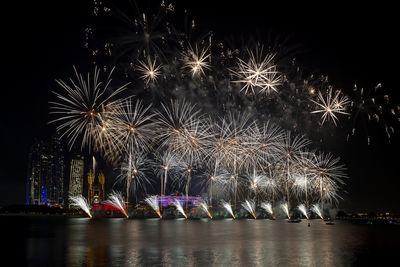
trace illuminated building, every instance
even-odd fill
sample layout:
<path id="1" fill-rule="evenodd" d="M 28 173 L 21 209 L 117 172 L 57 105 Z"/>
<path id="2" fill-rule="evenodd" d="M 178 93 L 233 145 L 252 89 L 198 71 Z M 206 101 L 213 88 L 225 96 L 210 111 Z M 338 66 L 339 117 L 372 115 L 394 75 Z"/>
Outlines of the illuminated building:
<path id="1" fill-rule="evenodd" d="M 65 172 L 64 167 L 64 150 L 58 137 L 55 136 L 51 138 L 50 142 L 36 141 L 31 147 L 29 155 L 28 167 L 26 201 L 27 204 L 32 204 L 36 205 L 40 204 L 63 205 L 64 203 L 64 176 Z"/>
<path id="2" fill-rule="evenodd" d="M 82 195 L 83 193 L 84 170 L 84 157 L 79 155 L 78 155 L 71 159 L 70 170 L 69 191 L 69 195 Z"/>
<path id="3" fill-rule="evenodd" d="M 26 204 L 38 204 L 40 203 L 41 181 L 41 157 L 43 149 L 43 141 L 36 141 L 31 147 L 29 154 L 28 167 L 27 193 Z"/>
<path id="4" fill-rule="evenodd" d="M 105 198 L 105 190 L 104 186 L 105 182 L 105 175 L 100 170 L 100 172 L 97 176 L 97 181 L 95 178 L 95 174 L 91 169 L 89 172 L 87 182 L 88 180 L 88 197 L 89 203 L 93 203 L 97 204 L 104 200 Z"/>

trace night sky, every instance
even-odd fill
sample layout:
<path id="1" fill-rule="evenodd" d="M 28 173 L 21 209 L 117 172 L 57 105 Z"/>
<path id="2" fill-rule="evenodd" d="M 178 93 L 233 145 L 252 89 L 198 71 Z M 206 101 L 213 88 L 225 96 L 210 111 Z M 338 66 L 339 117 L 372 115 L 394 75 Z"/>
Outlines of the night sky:
<path id="1" fill-rule="evenodd" d="M 325 7 L 312 5 L 304 6 L 298 3 L 294 6 L 288 2 L 270 3 L 266 1 L 249 1 L 234 5 L 232 1 L 181 1 L 176 6 L 180 9 L 187 8 L 196 20 L 196 24 L 206 32 L 211 29 L 220 40 L 229 39 L 242 33 L 262 38 L 270 34 L 289 39 L 288 43 L 297 47 L 299 58 L 306 62 L 308 67 L 328 75 L 339 87 L 350 88 L 356 83 L 365 87 L 372 87 L 379 82 L 392 89 L 391 98 L 399 102 L 398 76 L 399 48 L 396 7 L 363 6 L 335 5 Z M 45 139 L 54 133 L 56 126 L 46 124 L 49 120 L 49 101 L 52 97 L 50 91 L 58 89 L 54 80 L 58 78 L 66 78 L 72 75 L 72 64 L 85 72 L 90 64 L 90 58 L 84 46 L 84 30 L 90 10 L 87 0 L 59 0 L 57 1 L 38 1 L 26 3 L 21 1 L 3 6 L 3 13 L 13 15 L 2 19 L 2 53 L 3 76 L 2 93 L 2 108 L 5 113 L 1 124 L 2 144 L 0 182 L 0 204 L 24 203 L 28 153 L 34 138 Z M 370 147 L 361 139 L 346 143 L 345 138 L 337 138 L 335 143 L 327 143 L 327 148 L 342 159 L 348 169 L 349 177 L 341 206 L 349 211 L 371 211 L 375 210 L 400 212 L 400 208 L 398 162 L 399 133 L 389 145 L 384 138 L 377 138 Z"/>

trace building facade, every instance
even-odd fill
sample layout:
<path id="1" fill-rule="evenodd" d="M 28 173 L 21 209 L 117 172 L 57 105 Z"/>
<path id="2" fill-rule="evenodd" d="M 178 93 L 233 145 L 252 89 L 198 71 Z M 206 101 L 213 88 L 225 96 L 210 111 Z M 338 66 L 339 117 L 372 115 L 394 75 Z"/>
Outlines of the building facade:
<path id="1" fill-rule="evenodd" d="M 71 160 L 70 169 L 69 190 L 69 195 L 82 195 L 83 193 L 84 172 L 84 157 L 79 155 L 77 155 Z"/>

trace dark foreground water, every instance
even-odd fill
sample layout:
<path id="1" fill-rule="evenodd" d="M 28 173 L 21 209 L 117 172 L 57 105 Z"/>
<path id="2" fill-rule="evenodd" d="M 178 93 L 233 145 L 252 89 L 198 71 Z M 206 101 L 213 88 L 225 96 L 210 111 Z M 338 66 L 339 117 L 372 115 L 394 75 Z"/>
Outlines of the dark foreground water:
<path id="1" fill-rule="evenodd" d="M 6 266 L 155 266 L 159 265 L 168 266 L 334 266 L 386 266 L 393 262 L 395 267 L 400 260 L 400 226 L 392 225 L 362 225 L 339 221 L 334 225 L 327 225 L 320 220 L 313 220 L 308 228 L 306 221 L 296 224 L 290 224 L 284 221 L 256 220 L 220 220 L 210 221 L 206 219 L 197 221 L 148 219 L 144 220 L 106 219 L 91 220 L 86 218 L 50 217 L 0 216 L 1 236 L 1 260 L 5 263 L 10 259 L 15 262 Z"/>

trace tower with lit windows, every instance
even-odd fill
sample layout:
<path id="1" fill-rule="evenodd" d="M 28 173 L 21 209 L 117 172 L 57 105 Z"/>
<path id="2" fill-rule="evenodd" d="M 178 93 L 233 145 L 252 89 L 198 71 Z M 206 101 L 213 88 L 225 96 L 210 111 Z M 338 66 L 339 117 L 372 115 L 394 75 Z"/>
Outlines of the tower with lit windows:
<path id="1" fill-rule="evenodd" d="M 69 195 L 82 195 L 83 193 L 84 172 L 84 157 L 80 155 L 76 155 L 75 157 L 71 159 L 70 170 L 69 191 Z"/>

